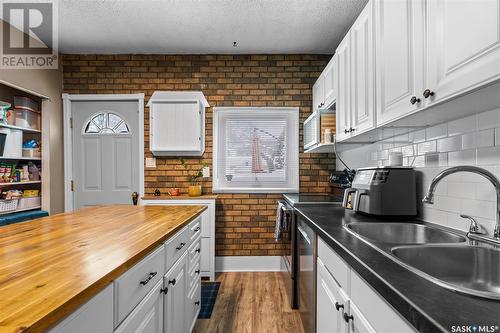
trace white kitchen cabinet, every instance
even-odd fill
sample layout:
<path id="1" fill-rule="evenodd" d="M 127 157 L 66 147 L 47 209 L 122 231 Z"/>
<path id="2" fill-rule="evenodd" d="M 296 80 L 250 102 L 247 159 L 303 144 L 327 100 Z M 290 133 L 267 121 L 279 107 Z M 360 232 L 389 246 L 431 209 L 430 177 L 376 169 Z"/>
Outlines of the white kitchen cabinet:
<path id="1" fill-rule="evenodd" d="M 426 98 L 426 104 L 432 104 L 465 93 L 494 81 L 500 79 L 500 0 L 426 0 L 427 66 L 425 88 L 435 95 Z"/>
<path id="2" fill-rule="evenodd" d="M 337 91 L 336 114 L 336 140 L 341 141 L 351 136 L 350 127 L 351 129 L 351 86 L 350 65 L 351 61 L 350 54 L 350 33 L 349 31 L 341 42 L 336 50 L 337 60 Z"/>
<path id="3" fill-rule="evenodd" d="M 424 89 L 424 0 L 403 1 L 383 0 L 378 0 L 374 2 L 376 58 L 376 74 L 377 126 L 381 126 L 387 123 L 417 111 L 424 106 L 422 93 Z"/>
<path id="4" fill-rule="evenodd" d="M 410 324 L 370 286 L 333 250 L 320 238 L 318 238 L 317 277 L 317 290 L 316 303 L 318 311 L 316 319 L 318 332 L 373 333 L 377 332 L 392 333 L 413 333 L 417 330 Z"/>
<path id="5" fill-rule="evenodd" d="M 113 332 L 113 284 L 109 285 L 77 310 L 59 323 L 48 332 L 51 333 L 63 333 L 67 332 L 76 333 L 86 333 L 90 332 L 101 333 L 106 333 Z"/>
<path id="6" fill-rule="evenodd" d="M 317 262 L 317 333 L 347 333 L 347 325 L 342 315 L 348 310 L 348 299 L 343 295 L 344 293 L 334 280 L 332 276 L 325 267 L 322 261 L 318 257 Z"/>
<path id="7" fill-rule="evenodd" d="M 167 91 L 155 91 L 152 95 L 147 105 L 150 109 L 149 113 L 150 117 L 150 151 L 156 156 L 200 156 L 204 153 L 205 147 L 205 108 L 209 106 L 208 102 L 202 92 L 190 91 L 173 92 Z"/>
<path id="8" fill-rule="evenodd" d="M 323 107 L 324 103 L 325 92 L 324 87 L 324 78 L 321 74 L 313 86 L 313 92 L 312 90 L 313 98 L 313 112 L 316 112 Z"/>
<path id="9" fill-rule="evenodd" d="M 336 55 L 334 55 L 325 68 L 321 75 L 322 77 L 324 88 L 324 108 L 332 108 L 332 104 L 336 102 Z"/>
<path id="10" fill-rule="evenodd" d="M 161 280 L 157 282 L 157 283 L 148 294 L 137 306 L 115 331 L 117 333 L 154 333 L 163 332 L 164 319 L 163 321 L 164 310 L 163 309 L 164 305 L 162 287 L 163 289 L 163 281 Z"/>
<path id="11" fill-rule="evenodd" d="M 350 67 L 351 101 L 350 109 L 351 113 L 350 131 L 355 135 L 374 128 L 376 107 L 375 100 L 375 70 L 374 43 L 373 32 L 374 28 L 373 11 L 373 1 L 369 1 L 354 23 L 350 30 L 350 49 L 351 63 Z"/>
<path id="12" fill-rule="evenodd" d="M 201 244 L 202 248 L 201 259 L 201 277 L 207 277 L 213 282 L 215 278 L 215 219 L 216 201 L 215 197 L 206 198 L 200 197 L 201 198 L 183 199 L 143 199 L 140 204 L 147 205 L 206 205 L 208 208 L 201 215 Z"/>
<path id="13" fill-rule="evenodd" d="M 186 287 L 187 283 L 187 272 L 188 254 L 184 252 L 184 254 L 164 277 L 164 283 L 163 288 L 166 289 L 164 299 L 164 333 L 178 333 L 187 331 L 185 315 L 186 302 L 187 298 L 186 295 L 188 291 Z"/>

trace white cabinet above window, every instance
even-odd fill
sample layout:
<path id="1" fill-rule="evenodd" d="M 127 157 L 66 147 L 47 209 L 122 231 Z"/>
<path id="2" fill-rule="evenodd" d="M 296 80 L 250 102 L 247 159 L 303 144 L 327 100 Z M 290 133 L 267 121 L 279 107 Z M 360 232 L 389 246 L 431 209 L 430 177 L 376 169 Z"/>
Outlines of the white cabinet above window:
<path id="1" fill-rule="evenodd" d="M 155 91 L 151 97 L 147 105 L 150 109 L 150 151 L 156 156 L 200 156 L 204 153 L 205 147 L 205 108 L 209 106 L 208 102 L 202 92 L 196 91 Z"/>

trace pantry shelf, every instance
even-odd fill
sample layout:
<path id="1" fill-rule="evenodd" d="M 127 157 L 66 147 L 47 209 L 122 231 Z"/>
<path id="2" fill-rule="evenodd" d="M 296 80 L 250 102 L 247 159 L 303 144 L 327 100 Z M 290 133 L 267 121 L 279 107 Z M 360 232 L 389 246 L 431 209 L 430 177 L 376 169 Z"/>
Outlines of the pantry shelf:
<path id="1" fill-rule="evenodd" d="M 21 160 L 36 161 L 40 161 L 41 159 L 41 157 L 14 157 L 4 156 L 0 156 L 0 160 Z"/>
<path id="2" fill-rule="evenodd" d="M 17 126 L 13 125 L 5 124 L 0 123 L 0 128 L 8 128 L 12 129 L 19 130 L 29 133 L 41 133 L 41 130 L 38 130 L 30 128 Z"/>
<path id="3" fill-rule="evenodd" d="M 4 215 L 16 213 L 26 211 L 41 209 L 41 206 L 37 206 L 33 207 L 20 209 L 13 210 L 15 211 L 0 212 L 0 215 Z"/>
<path id="4" fill-rule="evenodd" d="M 15 182 L 8 182 L 0 183 L 0 187 L 15 186 L 19 185 L 32 184 L 39 184 L 41 183 L 40 179 L 39 181 L 33 181 Z"/>

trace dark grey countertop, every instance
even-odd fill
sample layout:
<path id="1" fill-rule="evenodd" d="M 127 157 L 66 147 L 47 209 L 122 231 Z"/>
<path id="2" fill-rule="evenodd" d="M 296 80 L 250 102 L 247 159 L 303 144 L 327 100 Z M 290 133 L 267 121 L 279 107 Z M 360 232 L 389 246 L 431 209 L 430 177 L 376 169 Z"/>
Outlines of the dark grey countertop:
<path id="1" fill-rule="evenodd" d="M 440 331 L 451 332 L 452 326 L 463 325 L 484 325 L 496 327 L 495 332 L 499 332 L 500 320 L 500 301 L 493 300 L 460 294 L 439 286 L 408 270 L 389 258 L 343 228 L 346 223 L 361 221 L 381 221 L 374 218 L 360 215 L 340 207 L 311 207 L 298 207 L 298 212 L 320 237 L 335 251 L 390 304 L 420 332 L 435 332 Z"/>

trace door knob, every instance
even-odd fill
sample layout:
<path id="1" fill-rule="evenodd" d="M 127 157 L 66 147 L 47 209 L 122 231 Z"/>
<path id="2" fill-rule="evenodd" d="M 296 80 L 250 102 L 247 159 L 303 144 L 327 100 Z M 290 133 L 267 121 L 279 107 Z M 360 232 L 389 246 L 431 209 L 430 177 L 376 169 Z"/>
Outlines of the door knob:
<path id="1" fill-rule="evenodd" d="M 416 97 L 417 96 L 412 96 L 410 100 L 410 103 L 413 105 L 417 103 L 420 103 L 421 101 L 422 100 Z"/>
<path id="2" fill-rule="evenodd" d="M 133 205 L 136 206 L 138 202 L 138 193 L 136 192 L 134 192 L 131 194 Z"/>
<path id="3" fill-rule="evenodd" d="M 431 96 L 434 96 L 434 91 L 433 93 L 430 89 L 426 89 L 423 93 L 423 95 L 426 99 L 427 98 Z"/>

